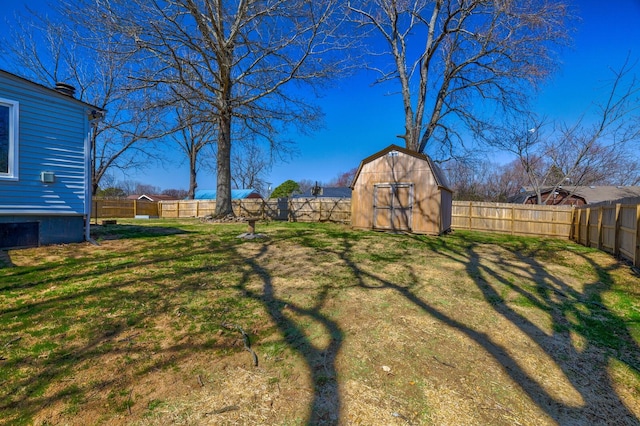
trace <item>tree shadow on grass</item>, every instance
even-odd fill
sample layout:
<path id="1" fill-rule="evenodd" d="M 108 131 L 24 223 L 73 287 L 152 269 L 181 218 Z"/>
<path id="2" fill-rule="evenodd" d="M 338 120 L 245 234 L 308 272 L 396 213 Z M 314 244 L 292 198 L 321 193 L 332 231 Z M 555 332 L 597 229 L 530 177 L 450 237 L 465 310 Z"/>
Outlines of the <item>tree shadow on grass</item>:
<path id="1" fill-rule="evenodd" d="M 351 285 L 370 291 L 391 289 L 425 313 L 462 333 L 482 347 L 543 412 L 559 424 L 639 424 L 638 420 L 624 404 L 616 392 L 607 371 L 612 361 L 623 363 L 637 374 L 640 369 L 638 359 L 639 350 L 624 321 L 605 306 L 602 296 L 613 284 L 612 271 L 597 265 L 587 256 L 582 257 L 597 274 L 597 279 L 586 282 L 580 291 L 549 271 L 543 257 L 553 250 L 540 243 L 538 252 L 528 250 L 525 244 L 510 242 L 510 253 L 496 250 L 491 268 L 482 259 L 490 245 L 473 238 L 450 243 L 448 239 L 416 238 L 417 243 L 427 251 L 461 265 L 491 310 L 510 321 L 542 349 L 567 378 L 584 402 L 578 407 L 558 401 L 539 381 L 536 375 L 528 372 L 511 353 L 510 348 L 499 343 L 490 335 L 477 330 L 438 308 L 419 293 L 412 284 L 420 282 L 411 264 L 403 260 L 403 253 L 377 254 L 374 258 L 387 264 L 395 263 L 409 271 L 409 285 L 366 271 L 354 255 L 354 239 L 360 238 L 349 231 L 327 235 L 332 241 L 320 241 L 307 231 L 296 236 L 297 243 L 315 250 L 314 254 L 325 253 L 335 255 L 355 280 Z M 313 281 L 313 300 L 310 304 L 295 303 L 282 297 L 274 280 L 268 257 L 271 246 L 277 244 L 276 240 L 249 243 L 256 249 L 246 254 L 235 241 L 217 242 L 186 248 L 179 238 L 163 243 L 166 253 L 139 261 L 146 271 L 138 275 L 41 300 L 28 300 L 24 304 L 0 312 L 0 318 L 29 317 L 46 323 L 61 305 L 83 303 L 83 309 L 90 309 L 92 304 L 121 305 L 132 298 L 142 304 L 133 311 L 137 316 L 111 320 L 102 317 L 85 344 L 51 351 L 47 358 L 40 359 L 24 356 L 0 367 L 31 368 L 35 363 L 42 367 L 38 374 L 20 379 L 15 387 L 22 394 L 1 401 L 0 409 L 23 410 L 26 416 L 32 416 L 47 405 L 106 387 L 131 388 L 139 378 L 134 376 L 66 389 L 45 397 L 42 390 L 52 380 L 59 382 L 70 374 L 73 364 L 95 362 L 109 349 L 112 356 L 132 354 L 144 357 L 151 349 L 126 346 L 132 329 L 141 328 L 145 321 L 178 308 L 186 309 L 177 296 L 182 292 L 199 292 L 204 275 L 214 280 L 216 274 L 237 267 L 237 292 L 254 305 L 263 307 L 290 349 L 301 356 L 309 372 L 313 393 L 306 424 L 340 424 L 342 405 L 336 361 L 346 336 L 338 323 L 325 313 L 326 302 L 333 296 L 332 286 Z M 533 307 L 549 313 L 553 323 L 553 336 L 523 315 L 497 290 L 497 286 L 508 288 Z M 161 369 L 179 362 L 193 351 L 211 351 L 225 348 L 209 344 L 185 344 L 178 342 L 160 351 L 167 357 L 153 359 L 148 368 Z M 184 268 L 163 268 L 163 277 L 156 277 L 159 265 L 171 260 L 171 253 L 176 257 L 184 256 Z M 81 276 L 89 280 L 105 274 L 105 270 L 89 272 L 65 272 L 57 279 L 75 279 Z M 298 318 L 305 318 L 322 329 L 323 339 L 313 338 Z M 112 276 L 129 267 L 124 255 L 114 257 Z M 585 343 L 579 350 L 573 346 L 572 334 L 582 335 Z M 513 276 L 521 276 L 535 285 L 527 287 L 514 284 Z M 56 277 L 42 277 L 37 285 L 55 285 Z M 148 280 L 145 286 L 135 286 L 136 292 L 119 292 L 142 280 Z M 206 256 L 206 264 L 190 262 L 197 255 Z M 218 319 L 222 317 L 202 317 L 201 312 L 198 321 Z M 221 258 L 210 257 L 213 250 Z"/>
<path id="2" fill-rule="evenodd" d="M 639 425 L 640 421 L 621 399 L 614 387 L 608 370 L 612 361 L 623 363 L 636 374 L 640 374 L 640 349 L 626 326 L 625 321 L 606 307 L 602 299 L 602 293 L 612 288 L 613 280 L 608 269 L 600 267 L 587 256 L 580 256 L 597 274 L 597 279 L 585 282 L 581 293 L 548 271 L 548 264 L 539 260 L 539 254 L 543 258 L 553 252 L 545 248 L 543 241 L 539 246 L 539 253 L 527 252 L 525 244 L 512 244 L 509 252 L 497 254 L 497 262 L 482 263 L 484 247 L 472 238 L 463 245 L 448 244 L 446 239 L 419 239 L 426 248 L 462 265 L 493 310 L 508 320 L 533 341 L 551 359 L 580 395 L 582 402 L 578 407 L 560 401 L 510 354 L 510 350 L 495 341 L 490 335 L 479 331 L 440 310 L 411 290 L 412 285 L 401 285 L 366 271 L 351 259 L 352 245 L 347 239 L 343 240 L 340 255 L 343 261 L 353 272 L 360 287 L 371 290 L 392 289 L 421 310 L 447 325 L 463 333 L 478 344 L 502 366 L 504 370 L 542 411 L 559 424 L 598 424 Z M 505 286 L 515 292 L 529 304 L 551 315 L 553 334 L 548 333 L 515 309 L 496 289 L 497 285 Z M 532 289 L 514 284 L 511 277 L 519 275 L 536 284 Z M 571 335 L 581 335 L 585 342 L 583 347 L 576 348 Z M 490 265 L 499 265 L 493 270 Z"/>
<path id="3" fill-rule="evenodd" d="M 597 273 L 597 279 L 584 282 L 582 291 L 578 291 L 556 276 L 549 273 L 547 266 L 536 259 L 536 253 L 527 254 L 520 251 L 513 252 L 516 262 L 507 257 L 500 260 L 501 270 L 492 270 L 481 263 L 482 251 L 478 244 L 470 244 L 465 253 L 467 258 L 466 267 L 468 276 L 472 278 L 488 303 L 492 305 L 493 309 L 515 325 L 541 348 L 561 370 L 574 389 L 579 392 L 583 402 L 580 407 L 572 407 L 555 400 L 536 382 L 525 377 L 518 382 L 532 399 L 553 418 L 560 423 L 575 421 L 587 424 L 640 424 L 640 420 L 624 404 L 613 385 L 609 371 L 612 361 L 619 361 L 640 375 L 640 349 L 630 333 L 624 320 L 608 309 L 603 300 L 602 294 L 612 289 L 613 279 L 608 269 L 600 267 L 587 256 L 579 256 Z M 531 304 L 548 313 L 551 317 L 553 331 L 550 335 L 512 307 L 488 281 L 510 288 Z M 535 287 L 529 290 L 513 284 L 506 275 L 512 273 L 523 274 L 535 282 Z M 577 348 L 574 339 L 579 335 L 584 342 Z"/>
<path id="4" fill-rule="evenodd" d="M 190 234 L 190 232 L 176 227 L 160 226 L 138 225 L 121 224 L 117 225 L 91 225 L 90 233 L 92 238 L 97 241 L 104 240 L 111 240 L 160 237 L 169 235 L 186 234 Z"/>
<path id="5" fill-rule="evenodd" d="M 306 423 L 312 425 L 333 425 L 338 424 L 341 410 L 341 401 L 338 386 L 338 377 L 336 365 L 336 359 L 344 339 L 344 334 L 337 323 L 321 312 L 324 305 L 330 294 L 328 285 L 320 287 L 311 307 L 304 307 L 290 301 L 286 301 L 278 297 L 274 288 L 273 281 L 267 268 L 261 265 L 267 254 L 268 244 L 263 244 L 256 256 L 245 258 L 245 262 L 250 268 L 243 276 L 238 286 L 247 296 L 263 304 L 272 320 L 280 332 L 289 348 L 302 356 L 309 371 L 313 387 L 313 398 Z M 306 334 L 302 325 L 290 318 L 290 314 L 284 311 L 289 311 L 298 316 L 305 317 L 321 325 L 329 342 L 325 344 L 314 343 Z M 262 292 L 251 291 L 247 286 L 252 277 L 256 277 L 262 282 Z"/>
<path id="6" fill-rule="evenodd" d="M 23 338 L 4 347 L 6 357 L 0 365 L 0 383 L 10 383 L 9 393 L 0 393 L 0 408 L 14 421 L 31 422 L 47 405 L 64 403 L 78 399 L 82 404 L 107 390 L 115 397 L 109 401 L 128 408 L 131 415 L 132 397 L 120 393 L 136 387 L 143 371 L 133 373 L 123 364 L 123 371 L 113 371 L 113 377 L 87 383 L 79 383 L 69 378 L 78 373 L 78 367 L 105 363 L 105 359 L 147 359 L 153 354 L 146 371 L 163 369 L 177 364 L 195 352 L 224 351 L 226 346 L 206 343 L 185 345 L 179 342 L 160 349 L 141 342 L 130 345 L 126 342 L 137 342 L 136 330 L 146 336 L 145 331 L 159 316 L 174 312 L 191 316 L 187 302 L 180 299 L 186 294 L 197 294 L 203 290 L 202 279 L 208 277 L 207 287 L 216 288 L 216 274 L 235 272 L 239 277 L 234 293 L 243 294 L 241 303 L 263 306 L 290 349 L 302 356 L 308 369 L 313 388 L 313 395 L 307 420 L 309 424 L 338 424 L 341 404 L 335 363 L 344 337 L 337 323 L 322 313 L 322 308 L 330 294 L 330 287 L 320 287 L 311 306 L 304 306 L 279 298 L 267 265 L 263 264 L 269 246 L 265 243 L 255 256 L 241 255 L 237 247 L 244 244 L 226 236 L 222 241 L 207 241 L 203 244 L 185 247 L 181 238 L 162 241 L 163 252 L 153 255 L 135 250 L 125 253 L 111 252 L 102 255 L 95 265 L 92 258 L 81 259 L 79 270 L 63 268 L 56 273 L 31 269 L 19 276 L 11 276 L 11 281 L 4 286 L 6 296 L 32 290 L 47 297 L 35 297 L 0 310 L 0 321 L 6 324 L 1 344 L 19 335 Z M 220 322 L 230 318 L 220 294 L 216 292 L 205 314 L 198 311 L 194 320 L 207 324 L 213 331 L 222 329 Z M 60 315 L 66 317 L 77 308 L 84 312 L 100 311 L 98 315 L 82 319 L 84 338 L 67 342 L 68 327 L 74 327 L 74 318 L 53 320 Z M 51 324 L 49 347 L 36 351 L 28 333 L 39 332 L 39 324 Z M 305 318 L 323 328 L 323 341 L 312 339 L 297 318 Z M 129 275 L 126 270 L 134 265 L 127 258 L 140 254 L 140 259 L 134 261 L 139 273 Z M 30 372 L 8 379 L 1 369 Z M 257 278 L 261 284 L 260 291 L 247 286 Z M 175 259 L 181 259 L 181 267 L 166 265 Z M 66 288 L 68 282 L 84 284 L 77 288 Z M 202 264 L 190 260 L 200 256 L 207 260 Z M 137 229 L 134 236 L 121 234 L 121 238 L 137 238 Z M 108 268 L 93 268 L 103 263 L 110 263 Z M 133 408 L 137 414 L 145 409 L 138 405 Z M 48 390 L 51 382 L 56 384 L 55 392 Z M 238 297 L 230 296 L 227 301 L 238 302 Z M 223 291 L 235 287 L 226 285 Z M 249 321 L 244 316 L 237 321 Z"/>
<path id="7" fill-rule="evenodd" d="M 210 342 L 189 343 L 173 342 L 162 349 L 150 343 L 147 332 L 159 315 L 177 321 L 181 314 L 186 314 L 182 295 L 216 288 L 216 283 L 202 278 L 210 276 L 210 264 L 189 264 L 184 268 L 168 268 L 167 263 L 180 257 L 210 256 L 210 246 L 206 244 L 186 250 L 182 240 L 162 242 L 162 249 L 174 255 L 147 256 L 136 263 L 142 273 L 130 274 L 125 271 L 132 266 L 127 260 L 128 254 L 115 253 L 107 259 L 116 263 L 108 268 L 92 269 L 96 261 L 88 256 L 85 260 L 92 272 L 65 270 L 59 274 L 27 268 L 15 277 L 11 271 L 3 275 L 9 282 L 0 286 L 6 293 L 2 296 L 20 298 L 26 289 L 34 296 L 0 309 L 1 337 L 0 350 L 0 411 L 5 415 L 0 424 L 29 423 L 45 408 L 55 403 L 89 402 L 108 389 L 113 393 L 107 404 L 134 404 L 117 393 L 134 388 L 144 371 L 132 372 L 125 364 L 121 370 L 113 365 L 114 360 L 141 360 L 147 371 L 159 371 L 176 365 L 196 352 L 230 351 L 234 339 L 224 338 L 220 343 Z M 111 378 L 102 375 L 98 380 L 77 382 L 73 375 L 82 375 L 83 368 L 95 368 L 96 364 L 112 365 Z M 56 387 L 55 393 L 48 390 L 53 382 Z M 188 338 L 192 333 L 187 329 L 183 332 Z M 137 413 L 145 408 L 136 406 Z M 164 270 L 159 276 L 155 270 Z M 199 315 L 198 320 L 207 321 Z"/>

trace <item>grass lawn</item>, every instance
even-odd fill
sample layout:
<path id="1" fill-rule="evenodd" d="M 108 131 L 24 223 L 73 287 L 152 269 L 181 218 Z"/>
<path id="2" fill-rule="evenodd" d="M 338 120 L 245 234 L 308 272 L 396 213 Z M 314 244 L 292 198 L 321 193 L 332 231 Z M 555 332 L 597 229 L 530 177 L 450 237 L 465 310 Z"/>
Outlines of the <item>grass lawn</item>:
<path id="1" fill-rule="evenodd" d="M 524 238 L 465 232 L 438 237 L 362 232 L 334 224 L 258 223 L 256 228 L 266 239 L 239 240 L 247 225 L 202 223 L 196 220 L 119 221 L 118 225 L 94 228 L 95 245 L 87 243 L 15 250 L 0 258 L 0 424 L 255 425 L 340 424 L 349 425 L 465 425 L 640 424 L 640 279 L 628 266 L 603 253 L 561 240 Z M 248 343 L 257 356 L 258 366 L 244 344 Z"/>

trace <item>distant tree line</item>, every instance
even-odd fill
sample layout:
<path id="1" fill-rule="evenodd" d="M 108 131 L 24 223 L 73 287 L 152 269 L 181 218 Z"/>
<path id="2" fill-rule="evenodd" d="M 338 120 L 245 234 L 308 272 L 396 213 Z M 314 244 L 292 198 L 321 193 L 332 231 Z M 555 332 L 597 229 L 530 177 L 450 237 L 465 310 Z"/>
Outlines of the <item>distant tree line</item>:
<path id="1" fill-rule="evenodd" d="M 184 189 L 162 189 L 156 186 L 133 181 L 122 181 L 120 182 L 114 182 L 104 188 L 99 188 L 95 195 L 98 197 L 107 198 L 125 198 L 131 195 L 164 195 L 169 196 L 175 199 L 183 199 L 188 198 L 188 191 Z"/>

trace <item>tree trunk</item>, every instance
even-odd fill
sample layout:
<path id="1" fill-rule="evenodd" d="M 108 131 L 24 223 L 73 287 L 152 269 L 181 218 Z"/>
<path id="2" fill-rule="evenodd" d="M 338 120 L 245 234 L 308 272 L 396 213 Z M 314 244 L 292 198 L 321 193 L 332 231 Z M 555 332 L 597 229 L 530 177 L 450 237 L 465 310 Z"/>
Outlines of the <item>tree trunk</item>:
<path id="1" fill-rule="evenodd" d="M 218 139 L 217 162 L 217 184 L 215 217 L 219 218 L 233 214 L 231 198 L 231 137 L 233 110 L 231 105 L 232 91 L 233 84 L 231 71 L 233 62 L 233 40 L 226 41 L 219 46 L 220 87 L 219 92 L 219 113 L 217 118 L 219 126 Z M 224 33 L 220 27 L 220 32 L 217 36 L 218 40 L 224 40 Z M 222 10 L 221 2 L 218 10 Z"/>
<path id="2" fill-rule="evenodd" d="M 231 115 L 228 111 L 220 115 L 220 127 L 218 137 L 217 164 L 217 183 L 216 206 L 214 216 L 218 218 L 233 214 L 231 198 L 231 169 L 230 165 L 231 153 Z"/>
<path id="3" fill-rule="evenodd" d="M 190 178 L 189 189 L 188 193 L 187 198 L 193 200 L 195 197 L 195 191 L 197 187 L 197 169 L 196 165 L 197 159 L 197 150 L 194 146 L 190 156 Z"/>

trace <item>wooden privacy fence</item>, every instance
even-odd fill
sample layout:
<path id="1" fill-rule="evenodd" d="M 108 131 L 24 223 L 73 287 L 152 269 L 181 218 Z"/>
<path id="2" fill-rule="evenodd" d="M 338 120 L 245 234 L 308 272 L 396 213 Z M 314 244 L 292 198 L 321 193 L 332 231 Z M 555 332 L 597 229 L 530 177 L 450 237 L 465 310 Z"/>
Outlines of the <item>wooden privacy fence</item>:
<path id="1" fill-rule="evenodd" d="M 106 199 L 94 198 L 92 205 L 92 217 L 96 219 L 101 218 L 133 218 L 139 215 L 154 217 L 159 217 L 158 203 L 149 201 L 140 200 L 118 199 Z"/>
<path id="2" fill-rule="evenodd" d="M 640 204 L 609 204 L 594 206 L 585 206 L 576 208 L 572 226 L 572 239 L 578 243 L 590 247 L 594 247 L 629 260 L 636 266 L 640 266 Z"/>
<path id="3" fill-rule="evenodd" d="M 567 206 L 525 205 L 517 204 L 456 201 L 452 202 L 452 229 L 463 229 L 521 235 L 569 238 L 572 230 L 572 208 Z M 281 198 L 268 200 L 256 199 L 232 200 L 233 211 L 237 216 L 252 217 L 267 220 L 285 220 L 303 222 L 327 222 L 350 223 L 351 215 L 351 198 Z M 158 203 L 138 200 L 111 200 L 94 199 L 93 215 L 97 218 L 130 218 L 141 215 L 146 215 L 150 217 L 175 218 L 204 217 L 215 213 L 215 200 L 180 200 L 162 201 Z"/>
<path id="4" fill-rule="evenodd" d="M 460 229 L 528 236 L 539 236 L 569 239 L 571 230 L 573 209 L 569 206 L 526 205 L 522 204 L 494 203 L 459 201 L 452 201 L 452 229 Z"/>
<path id="5" fill-rule="evenodd" d="M 350 221 L 350 200 L 342 198 L 298 198 L 294 199 L 281 198 L 268 200 L 256 199 L 232 200 L 233 212 L 238 216 L 258 218 L 268 220 L 284 220 L 304 222 L 338 222 L 345 223 Z M 214 213 L 216 204 L 215 200 L 181 200 L 179 201 L 160 201 L 160 211 L 161 218 L 175 218 L 204 217 Z"/>
<path id="6" fill-rule="evenodd" d="M 268 220 L 288 220 L 288 207 L 286 198 L 265 200 L 259 199 L 252 199 L 232 200 L 232 207 L 235 215 L 245 217 L 250 217 Z M 159 206 L 160 217 L 165 218 L 179 218 L 204 217 L 211 215 L 215 212 L 216 200 L 170 200 L 168 201 L 160 201 Z"/>
<path id="7" fill-rule="evenodd" d="M 296 198 L 294 199 L 289 199 L 288 205 L 289 213 L 289 220 L 300 222 L 331 222 L 350 223 L 351 219 L 351 199 L 339 198 Z"/>
<path id="8" fill-rule="evenodd" d="M 452 230 L 460 229 L 528 236 L 570 238 L 580 244 L 597 248 L 629 260 L 636 266 L 640 266 L 640 203 L 624 203 L 577 207 L 453 201 L 452 206 Z M 256 199 L 233 200 L 232 204 L 235 215 L 269 220 L 285 220 L 303 222 L 328 222 L 351 223 L 351 200 L 344 198 L 299 198 L 291 199 L 281 198 L 268 200 Z M 188 200 L 152 202 L 139 200 L 107 199 L 93 199 L 92 215 L 95 218 L 132 218 L 138 216 L 169 218 L 205 217 L 215 212 L 215 200 Z"/>

